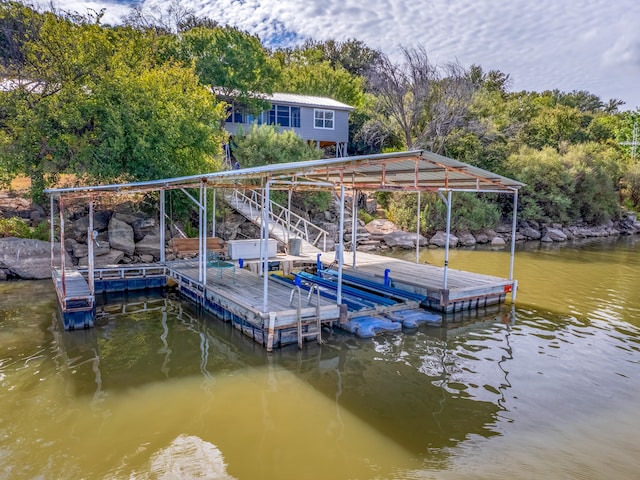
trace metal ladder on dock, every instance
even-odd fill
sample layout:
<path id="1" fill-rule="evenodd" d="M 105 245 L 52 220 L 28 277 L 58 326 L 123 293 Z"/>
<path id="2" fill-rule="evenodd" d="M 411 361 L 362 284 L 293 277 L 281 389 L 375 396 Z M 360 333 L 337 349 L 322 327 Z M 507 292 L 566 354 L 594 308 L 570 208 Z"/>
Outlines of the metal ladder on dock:
<path id="1" fill-rule="evenodd" d="M 317 296 L 316 301 L 316 332 L 303 332 L 302 329 L 303 324 L 302 317 L 302 293 L 300 285 L 295 285 L 290 294 L 290 304 L 293 304 L 296 293 L 298 298 L 297 311 L 297 330 L 298 348 L 302 349 L 304 338 L 315 336 L 318 344 L 322 344 L 322 337 L 320 309 L 320 291 L 317 285 L 313 285 L 309 291 L 309 295 L 307 297 L 308 304 L 310 304 L 312 295 L 315 288 Z"/>

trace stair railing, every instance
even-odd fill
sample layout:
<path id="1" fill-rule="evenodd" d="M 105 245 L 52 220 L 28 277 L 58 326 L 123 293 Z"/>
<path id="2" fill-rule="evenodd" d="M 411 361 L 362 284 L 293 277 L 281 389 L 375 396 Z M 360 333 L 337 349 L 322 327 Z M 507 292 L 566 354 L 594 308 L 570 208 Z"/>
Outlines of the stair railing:
<path id="1" fill-rule="evenodd" d="M 269 199 L 270 204 L 269 215 L 269 224 L 268 229 L 271 236 L 278 237 L 276 229 L 279 227 L 285 237 L 280 239 L 287 243 L 291 235 L 301 238 L 312 245 L 325 251 L 327 250 L 328 239 L 330 236 L 329 232 L 319 227 L 301 216 L 296 214 L 285 207 Z M 249 195 L 235 188 L 229 195 L 228 202 L 237 210 L 254 223 L 259 224 L 262 222 L 262 193 L 257 190 L 251 190 Z"/>

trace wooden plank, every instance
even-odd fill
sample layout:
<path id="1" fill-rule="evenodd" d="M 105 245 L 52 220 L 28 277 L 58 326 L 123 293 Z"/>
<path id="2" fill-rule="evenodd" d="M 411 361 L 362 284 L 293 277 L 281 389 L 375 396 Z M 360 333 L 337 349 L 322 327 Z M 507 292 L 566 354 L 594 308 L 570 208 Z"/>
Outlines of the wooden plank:
<path id="1" fill-rule="evenodd" d="M 174 254 L 195 254 L 199 253 L 200 239 L 198 238 L 173 238 L 170 242 L 171 247 Z M 226 249 L 224 245 L 224 240 L 218 237 L 207 237 L 206 242 L 206 249 L 209 251 L 213 251 L 226 254 Z"/>
<path id="2" fill-rule="evenodd" d="M 225 274 L 222 278 L 216 273 L 207 268 L 207 290 L 233 304 L 234 310 L 240 312 L 244 318 L 259 318 L 263 323 L 268 320 L 270 311 L 276 315 L 276 328 L 288 328 L 296 326 L 297 314 L 297 297 L 292 305 L 289 301 L 292 288 L 270 280 L 268 292 L 268 312 L 263 312 L 263 278 L 245 269 L 236 269 L 235 276 Z M 168 267 L 195 281 L 198 276 L 197 262 L 169 262 Z M 335 302 L 320 296 L 321 320 L 338 320 L 339 309 Z M 307 305 L 306 292 L 303 292 L 303 308 L 301 313 L 303 318 L 315 318 L 317 297 L 313 296 L 311 304 Z"/>

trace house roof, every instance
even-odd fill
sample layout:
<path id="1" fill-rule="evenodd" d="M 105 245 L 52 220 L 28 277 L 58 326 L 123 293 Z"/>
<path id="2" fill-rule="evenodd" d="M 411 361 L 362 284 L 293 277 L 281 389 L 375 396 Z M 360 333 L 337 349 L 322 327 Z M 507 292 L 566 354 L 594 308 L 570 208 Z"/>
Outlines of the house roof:
<path id="1" fill-rule="evenodd" d="M 404 152 L 304 161 L 217 172 L 192 176 L 124 184 L 51 189 L 44 191 L 56 197 L 70 195 L 86 196 L 103 192 L 117 192 L 128 193 L 170 189 L 198 187 L 202 184 L 219 188 L 260 188 L 270 180 L 276 189 L 278 183 L 299 188 L 328 188 L 343 185 L 347 188 L 372 191 L 445 191 L 450 190 L 476 192 L 515 192 L 525 184 L 453 159 L 422 150 Z"/>
<path id="2" fill-rule="evenodd" d="M 352 111 L 354 107 L 327 97 L 314 96 L 289 93 L 276 92 L 272 94 L 258 93 L 255 97 L 271 103 L 275 103 L 283 105 L 304 106 L 319 108 L 328 108 L 338 110 Z M 218 96 L 224 98 L 233 98 L 234 94 L 224 90 L 220 87 L 213 87 L 211 91 Z"/>
<path id="3" fill-rule="evenodd" d="M 348 105 L 333 99 L 325 97 L 276 92 L 271 95 L 265 95 L 265 99 L 272 103 L 300 106 L 306 106 L 318 108 L 328 108 L 338 110 L 352 111 L 354 107 Z"/>

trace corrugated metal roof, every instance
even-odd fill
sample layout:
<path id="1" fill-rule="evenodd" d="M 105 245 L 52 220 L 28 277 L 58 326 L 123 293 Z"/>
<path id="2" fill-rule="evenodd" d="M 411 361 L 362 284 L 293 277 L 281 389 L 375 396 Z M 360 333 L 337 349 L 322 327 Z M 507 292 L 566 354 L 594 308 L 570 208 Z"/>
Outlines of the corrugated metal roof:
<path id="1" fill-rule="evenodd" d="M 350 111 L 355 108 L 333 99 L 325 97 L 276 92 L 271 95 L 265 95 L 265 97 L 269 102 L 281 104 L 307 106 L 319 108 L 328 108 L 340 110 L 346 110 Z"/>
<path id="2" fill-rule="evenodd" d="M 351 111 L 355 108 L 331 98 L 325 97 L 297 94 L 290 93 L 276 92 L 272 94 L 258 93 L 255 97 L 266 101 L 272 103 L 287 105 L 315 107 L 316 108 L 327 108 L 341 110 Z M 237 93 L 226 91 L 220 87 L 213 87 L 211 91 L 222 98 L 232 99 Z"/>
<path id="3" fill-rule="evenodd" d="M 456 160 L 429 152 L 419 150 L 405 152 L 315 160 L 278 164 L 183 177 L 125 184 L 92 186 L 45 190 L 55 196 L 68 194 L 85 195 L 102 192 L 132 192 L 194 187 L 204 183 L 211 187 L 226 188 L 260 188 L 267 180 L 298 183 L 300 188 L 313 188 L 309 183 L 315 182 L 330 183 L 336 186 L 343 184 L 346 188 L 374 191 L 419 191 L 458 190 L 478 192 L 513 192 L 525 184 Z"/>

